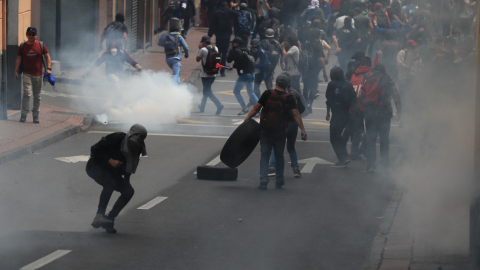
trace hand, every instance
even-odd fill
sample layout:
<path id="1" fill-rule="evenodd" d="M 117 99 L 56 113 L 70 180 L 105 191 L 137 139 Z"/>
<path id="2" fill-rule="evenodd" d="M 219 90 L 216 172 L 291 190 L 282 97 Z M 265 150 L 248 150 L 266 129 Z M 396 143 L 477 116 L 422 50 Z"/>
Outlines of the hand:
<path id="1" fill-rule="evenodd" d="M 281 44 L 281 48 L 284 49 L 285 49 L 285 45 L 283 41 Z"/>
<path id="2" fill-rule="evenodd" d="M 181 23 L 183 24 L 184 23 L 184 19 L 181 19 Z"/>
<path id="3" fill-rule="evenodd" d="M 326 19 L 325 22 L 326 25 L 328 23 L 328 19 Z"/>
<path id="4" fill-rule="evenodd" d="M 259 14 L 257 14 L 257 18 L 260 19 L 261 17 L 261 15 Z"/>
<path id="5" fill-rule="evenodd" d="M 337 47 L 336 50 L 337 52 L 341 52 L 343 50 L 339 47 Z"/>
<path id="6" fill-rule="evenodd" d="M 136 64 L 135 67 L 137 72 L 141 72 L 142 71 L 142 67 L 138 64 Z"/>
<path id="7" fill-rule="evenodd" d="M 14 78 L 16 81 L 19 77 L 19 75 L 17 71 L 15 71 L 14 74 Z"/>
<path id="8" fill-rule="evenodd" d="M 304 129 L 301 134 L 301 139 L 304 141 L 308 140 L 307 139 L 307 135 Z"/>
<path id="9" fill-rule="evenodd" d="M 49 74 L 51 74 L 52 73 L 50 69 L 49 71 L 48 68 L 46 72 Z"/>
<path id="10" fill-rule="evenodd" d="M 327 113 L 326 117 L 326 121 L 330 121 L 330 113 Z"/>
<path id="11" fill-rule="evenodd" d="M 324 81 L 325 83 L 328 82 L 328 78 L 327 74 L 323 74 Z"/>
<path id="12" fill-rule="evenodd" d="M 204 48 L 203 47 L 202 43 L 199 43 L 198 48 L 200 49 Z"/>
<path id="13" fill-rule="evenodd" d="M 285 63 L 283 61 L 282 63 L 282 69 L 284 70 L 286 67 Z"/>
<path id="14" fill-rule="evenodd" d="M 235 67 L 231 66 L 230 65 L 229 70 L 233 70 L 233 68 Z"/>
<path id="15" fill-rule="evenodd" d="M 113 167 L 116 168 L 122 165 L 124 165 L 122 164 L 124 163 L 117 160 L 111 159 L 107 162 Z"/>

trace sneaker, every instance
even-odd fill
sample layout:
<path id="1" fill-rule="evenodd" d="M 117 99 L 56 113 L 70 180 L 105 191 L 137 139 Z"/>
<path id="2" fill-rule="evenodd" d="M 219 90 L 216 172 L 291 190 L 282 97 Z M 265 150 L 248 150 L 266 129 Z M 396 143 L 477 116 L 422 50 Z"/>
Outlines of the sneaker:
<path id="1" fill-rule="evenodd" d="M 21 117 L 19 121 L 20 122 L 25 123 L 26 121 L 26 119 L 27 115 L 21 115 Z"/>
<path id="2" fill-rule="evenodd" d="M 268 171 L 268 176 L 271 177 L 275 177 L 276 175 L 276 168 L 270 167 Z"/>
<path id="3" fill-rule="evenodd" d="M 362 157 L 359 155 L 355 155 L 357 156 L 351 156 L 350 159 L 353 160 L 362 160 Z"/>
<path id="4" fill-rule="evenodd" d="M 285 185 L 285 181 L 280 181 L 282 182 L 277 182 L 275 186 L 275 188 L 281 188 Z"/>
<path id="5" fill-rule="evenodd" d="M 293 169 L 294 177 L 297 178 L 302 178 L 302 176 L 299 169 L 297 168 L 295 169 Z"/>
<path id="6" fill-rule="evenodd" d="M 336 163 L 330 167 L 334 168 L 339 168 L 337 169 L 345 168 L 347 167 L 345 163 L 338 162 Z"/>
<path id="7" fill-rule="evenodd" d="M 375 164 L 368 164 L 367 167 L 366 172 L 369 173 L 374 173 L 376 166 Z"/>
<path id="8" fill-rule="evenodd" d="M 239 117 L 241 115 L 243 115 L 249 112 L 249 110 L 246 106 L 245 109 L 244 107 L 240 113 L 238 113 Z"/>
<path id="9" fill-rule="evenodd" d="M 201 110 L 199 111 L 203 113 L 204 112 L 204 108 L 201 107 L 201 105 L 198 105 L 198 109 Z"/>
<path id="10" fill-rule="evenodd" d="M 258 188 L 259 189 L 264 190 L 268 189 L 267 188 L 268 183 L 262 182 L 261 182 Z"/>
<path id="11" fill-rule="evenodd" d="M 33 116 L 33 123 L 39 124 L 39 117 L 37 116 Z"/>
<path id="12" fill-rule="evenodd" d="M 223 105 L 219 105 L 221 106 L 217 107 L 217 110 L 215 114 L 218 115 L 220 115 L 224 107 Z"/>
<path id="13" fill-rule="evenodd" d="M 117 231 L 115 228 L 107 228 L 106 231 L 108 233 L 114 234 L 118 232 Z"/>
<path id="14" fill-rule="evenodd" d="M 96 214 L 96 215 L 92 223 L 91 222 L 92 227 L 96 228 L 103 227 L 101 228 L 109 227 L 113 227 L 113 221 L 109 219 L 103 214 Z"/>
<path id="15" fill-rule="evenodd" d="M 345 160 L 345 165 L 347 165 L 351 163 L 351 159 L 349 158 Z"/>

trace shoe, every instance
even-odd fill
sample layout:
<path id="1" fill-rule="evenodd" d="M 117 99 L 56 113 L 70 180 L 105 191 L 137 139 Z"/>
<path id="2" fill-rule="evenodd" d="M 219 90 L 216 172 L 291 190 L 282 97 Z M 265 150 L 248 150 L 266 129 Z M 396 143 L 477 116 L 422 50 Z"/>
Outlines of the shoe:
<path id="1" fill-rule="evenodd" d="M 39 124 L 39 117 L 37 116 L 33 116 L 33 123 Z"/>
<path id="2" fill-rule="evenodd" d="M 108 233 L 114 234 L 118 232 L 117 231 L 115 228 L 107 228 L 106 231 Z"/>
<path id="3" fill-rule="evenodd" d="M 362 160 L 362 157 L 359 155 L 355 155 L 357 156 L 351 156 L 350 159 L 353 160 Z"/>
<path id="4" fill-rule="evenodd" d="M 220 115 L 224 107 L 224 105 L 219 105 L 221 106 L 217 107 L 217 110 L 215 114 L 218 115 Z"/>
<path id="5" fill-rule="evenodd" d="M 21 115 L 21 117 L 19 121 L 20 122 L 25 123 L 26 121 L 26 119 L 27 115 Z"/>
<path id="6" fill-rule="evenodd" d="M 108 227 L 112 227 L 113 229 L 113 221 L 109 219 L 103 214 L 96 214 L 96 215 L 91 225 L 93 226 L 91 227 L 97 228 L 101 227 L 103 228 Z"/>
<path id="7" fill-rule="evenodd" d="M 241 115 L 243 115 L 249 112 L 249 110 L 246 106 L 245 108 L 243 108 L 241 112 L 238 113 L 239 117 Z"/>
<path id="8" fill-rule="evenodd" d="M 267 188 L 268 183 L 261 182 L 258 188 L 259 189 L 264 190 L 268 189 Z"/>
<path id="9" fill-rule="evenodd" d="M 297 168 L 295 169 L 293 169 L 294 177 L 297 178 L 302 178 L 302 176 L 299 169 Z"/>
<path id="10" fill-rule="evenodd" d="M 316 93 L 314 97 L 314 99 L 318 99 L 316 98 L 320 97 L 320 93 Z"/>
<path id="11" fill-rule="evenodd" d="M 374 173 L 376 166 L 375 164 L 369 164 L 368 163 L 366 172 L 369 173 Z"/>
<path id="12" fill-rule="evenodd" d="M 268 176 L 271 177 L 275 177 L 276 175 L 276 168 L 270 167 L 272 168 L 269 168 L 268 172 Z"/>
<path id="13" fill-rule="evenodd" d="M 198 105 L 198 108 L 202 114 L 204 112 L 204 108 L 201 107 L 201 105 Z"/>
<path id="14" fill-rule="evenodd" d="M 351 163 L 350 157 L 349 159 L 346 159 L 345 161 L 345 165 L 347 165 Z"/>
<path id="15" fill-rule="evenodd" d="M 283 187 L 285 185 L 285 181 L 280 181 L 282 182 L 276 183 L 275 188 L 279 188 L 278 189 Z"/>
<path id="16" fill-rule="evenodd" d="M 345 163 L 338 162 L 330 167 L 335 168 L 339 168 L 337 169 L 345 168 L 347 167 Z"/>

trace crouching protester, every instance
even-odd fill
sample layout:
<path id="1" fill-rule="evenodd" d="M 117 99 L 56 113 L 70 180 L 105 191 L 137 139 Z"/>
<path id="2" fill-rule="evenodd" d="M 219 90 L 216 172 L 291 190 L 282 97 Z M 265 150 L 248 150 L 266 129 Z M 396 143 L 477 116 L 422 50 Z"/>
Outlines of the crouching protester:
<path id="1" fill-rule="evenodd" d="M 393 98 L 397 111 L 397 115 L 401 115 L 401 102 L 394 81 L 385 71 L 385 64 L 377 63 L 374 67 L 371 74 L 367 77 L 361 90 L 360 98 L 365 111 L 365 117 L 367 152 L 367 156 L 368 163 L 367 168 L 367 172 L 373 173 L 376 167 L 376 137 L 380 136 L 380 147 L 381 163 L 384 168 L 390 167 L 389 156 L 389 136 L 391 121 L 393 114 L 393 109 L 391 103 L 391 99 Z"/>
<path id="2" fill-rule="evenodd" d="M 297 153 L 296 154 L 295 143 L 297 138 L 298 130 L 298 125 L 295 120 L 291 111 L 288 114 L 288 119 L 286 135 L 287 143 L 287 150 L 289 154 L 292 168 L 295 178 L 301 178 L 302 176 L 299 169 Z M 303 95 L 300 95 L 297 90 L 290 86 L 291 80 L 290 76 L 288 72 L 281 73 L 285 75 L 289 78 L 287 80 L 288 86 L 285 91 L 290 94 L 295 98 L 297 108 L 300 114 L 304 113 L 306 103 Z M 276 163 L 275 154 L 272 148 L 268 176 L 275 176 L 276 172 Z"/>
<path id="3" fill-rule="evenodd" d="M 145 127 L 139 124 L 134 124 L 128 133 L 118 132 L 112 133 L 104 137 L 97 143 L 91 147 L 91 156 L 87 164 L 86 169 L 87 174 L 99 184 L 103 187 L 100 197 L 97 213 L 91 225 L 95 228 L 103 227 L 109 233 L 116 233 L 114 226 L 114 220 L 134 195 L 134 190 L 130 183 L 130 176 L 135 173 L 139 162 L 140 153 L 143 156 L 147 155 L 144 141 L 147 136 L 147 131 Z M 114 190 L 122 193 L 107 216 L 105 215 L 107 206 Z"/>
<path id="4" fill-rule="evenodd" d="M 326 92 L 326 99 L 327 111 L 326 120 L 330 122 L 330 141 L 338 159 L 338 162 L 331 167 L 336 168 L 345 168 L 350 162 L 350 161 L 346 147 L 346 141 L 342 137 L 342 133 L 344 130 L 350 117 L 350 110 L 355 105 L 357 98 L 355 91 L 351 83 L 345 79 L 343 70 L 339 67 L 333 67 L 330 73 L 331 82 L 329 82 Z M 332 116 L 330 120 L 330 110 L 332 112 Z"/>
<path id="5" fill-rule="evenodd" d="M 281 74 L 277 77 L 275 89 L 268 90 L 263 93 L 258 102 L 250 111 L 245 121 L 252 118 L 255 115 L 263 108 L 261 115 L 261 134 L 260 139 L 261 149 L 260 172 L 260 184 L 259 189 L 267 189 L 269 181 L 268 172 L 269 161 L 272 149 L 275 153 L 276 165 L 276 188 L 280 188 L 285 185 L 284 178 L 284 157 L 283 155 L 287 133 L 288 113 L 292 114 L 295 121 L 302 131 L 302 140 L 306 140 L 307 136 L 300 114 L 298 110 L 294 96 L 285 91 L 289 85 L 287 75 Z"/>

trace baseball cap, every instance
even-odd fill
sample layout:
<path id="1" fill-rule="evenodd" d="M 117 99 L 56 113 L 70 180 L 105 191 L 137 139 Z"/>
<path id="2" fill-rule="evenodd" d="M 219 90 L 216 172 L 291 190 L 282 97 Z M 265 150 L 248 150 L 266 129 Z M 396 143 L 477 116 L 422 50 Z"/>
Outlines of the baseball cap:
<path id="1" fill-rule="evenodd" d="M 232 45 L 234 43 L 238 43 L 239 45 L 243 45 L 243 41 L 240 37 L 236 37 L 231 41 Z"/>
<path id="2" fill-rule="evenodd" d="M 34 27 L 28 27 L 26 33 L 27 34 L 31 32 L 38 34 L 37 33 L 37 29 Z"/>
<path id="3" fill-rule="evenodd" d="M 200 42 L 204 42 L 209 40 L 212 38 L 209 36 L 205 35 L 204 37 L 203 35 Z"/>
<path id="4" fill-rule="evenodd" d="M 357 50 L 354 54 L 353 53 L 352 59 L 359 60 L 363 59 L 364 57 L 365 59 L 365 55 L 364 51 Z"/>
<path id="5" fill-rule="evenodd" d="M 286 89 L 289 85 L 288 81 L 289 79 L 286 74 L 281 74 L 277 76 L 276 80 L 276 84 L 280 87 Z"/>
<path id="6" fill-rule="evenodd" d="M 407 43 L 407 45 L 413 46 L 414 47 L 418 45 L 414 40 L 408 40 Z"/>
<path id="7" fill-rule="evenodd" d="M 270 28 L 268 28 L 265 33 L 265 35 L 267 38 L 271 38 L 274 37 L 274 30 Z"/>

